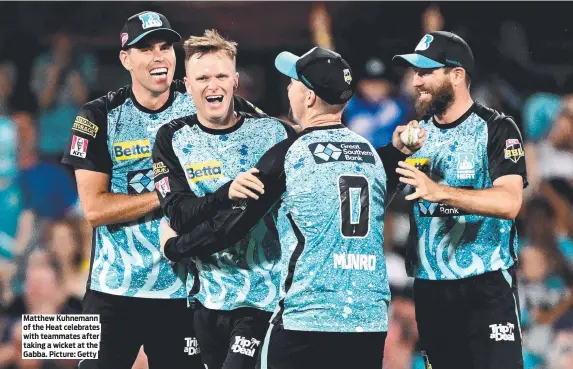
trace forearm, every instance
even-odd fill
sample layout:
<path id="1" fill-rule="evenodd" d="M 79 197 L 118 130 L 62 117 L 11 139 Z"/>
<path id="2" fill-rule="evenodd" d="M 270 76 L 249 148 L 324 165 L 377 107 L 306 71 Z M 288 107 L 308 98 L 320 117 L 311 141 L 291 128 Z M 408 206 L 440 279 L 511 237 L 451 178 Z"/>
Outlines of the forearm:
<path id="1" fill-rule="evenodd" d="M 536 322 L 543 324 L 553 324 L 563 316 L 573 305 L 573 294 L 569 294 L 564 300 L 560 302 L 549 311 L 539 312 L 536 318 Z"/>
<path id="2" fill-rule="evenodd" d="M 518 196 L 504 188 L 499 188 L 495 187 L 486 189 L 477 190 L 456 188 L 444 185 L 439 185 L 440 189 L 439 200 L 438 202 L 459 208 L 469 213 L 479 215 L 513 220 L 519 211 L 521 202 Z"/>
<path id="3" fill-rule="evenodd" d="M 21 254 L 26 248 L 32 236 L 35 216 L 31 210 L 24 210 L 19 217 L 16 236 L 14 242 L 14 248 L 13 250 L 14 254 Z"/>
<path id="4" fill-rule="evenodd" d="M 540 170 L 537 155 L 537 150 L 534 143 L 528 142 L 524 144 L 524 151 L 527 159 L 526 164 L 527 175 L 529 184 L 529 191 L 534 192 L 538 187 L 541 182 Z"/>
<path id="5" fill-rule="evenodd" d="M 221 242 L 213 223 L 210 221 L 206 221 L 195 228 L 193 232 L 182 234 L 168 239 L 165 244 L 165 256 L 171 261 L 176 262 L 186 257 L 200 257 L 210 255 L 228 248 L 231 244 L 226 242 Z"/>
<path id="6" fill-rule="evenodd" d="M 549 183 L 545 182 L 540 185 L 541 192 L 551 204 L 555 212 L 556 228 L 560 233 L 570 234 L 571 228 L 571 224 L 573 223 L 573 219 L 568 202 L 563 197 L 559 195 L 553 187 Z"/>
<path id="7" fill-rule="evenodd" d="M 166 243 L 165 248 L 165 255 L 169 260 L 178 261 L 186 257 L 205 257 L 224 250 L 233 245 L 246 236 L 259 219 L 264 211 L 265 206 L 261 206 L 255 215 L 250 211 L 243 211 L 239 208 L 222 211 L 217 213 L 215 217 L 204 222 L 199 225 L 191 232 L 170 238 Z"/>
<path id="8" fill-rule="evenodd" d="M 15 355 L 14 345 L 12 345 L 10 341 L 6 343 L 0 345 L 0 367 L 7 367 L 12 363 L 13 363 Z"/>
<path id="9" fill-rule="evenodd" d="M 247 235 L 252 228 L 280 199 L 286 188 L 283 163 L 284 155 L 290 141 L 286 140 L 266 152 L 256 165 L 256 169 L 259 171 L 258 178 L 262 183 L 265 190 L 257 199 L 250 198 L 233 203 L 226 200 L 222 207 L 215 215 L 199 225 L 192 230 L 166 242 L 164 250 L 165 256 L 172 261 L 179 261 L 182 257 L 208 255 L 231 246 Z M 230 182 L 220 188 L 213 194 L 228 199 L 232 183 Z"/>
<path id="10" fill-rule="evenodd" d="M 185 257 L 193 257 L 210 255 L 228 248 L 246 236 L 261 218 L 280 200 L 280 196 L 285 189 L 280 186 L 265 186 L 269 189 L 258 200 L 250 199 L 243 202 L 227 206 L 227 209 L 217 212 L 215 216 L 200 224 L 191 231 L 168 240 L 165 246 L 165 256 L 172 261 L 178 261 Z"/>
<path id="11" fill-rule="evenodd" d="M 9 98 L 12 93 L 12 87 L 11 82 L 8 77 L 7 74 L 0 71 L 0 98 Z"/>
<path id="12" fill-rule="evenodd" d="M 45 108 L 49 107 L 54 101 L 56 96 L 57 90 L 58 73 L 54 75 L 50 75 L 44 88 L 41 92 L 39 100 L 40 107 Z"/>
<path id="13" fill-rule="evenodd" d="M 85 103 L 88 97 L 88 90 L 86 86 L 84 84 L 79 76 L 79 74 L 76 74 L 72 80 L 72 94 L 75 101 L 78 105 Z"/>
<path id="14" fill-rule="evenodd" d="M 557 305 L 553 310 L 554 315 L 556 320 L 560 318 L 562 316 L 572 307 L 573 307 L 573 293 L 569 293 L 566 298 Z"/>
<path id="15" fill-rule="evenodd" d="M 213 217 L 220 210 L 230 203 L 227 196 L 230 182 L 217 190 L 215 193 L 200 197 L 196 197 L 191 193 L 173 193 L 167 197 L 162 206 L 165 215 L 169 218 L 171 228 L 176 232 L 180 234 L 190 232 L 200 224 Z"/>
<path id="16" fill-rule="evenodd" d="M 405 160 L 408 156 L 395 147 L 390 142 L 389 144 L 376 150 L 381 159 L 386 173 L 387 179 L 387 184 L 386 184 L 388 195 L 391 195 L 396 189 L 399 182 L 398 178 L 400 178 L 396 172 L 396 168 L 398 167 L 398 162 Z"/>
<path id="17" fill-rule="evenodd" d="M 105 225 L 128 222 L 135 220 L 159 208 L 159 201 L 155 192 L 138 195 L 132 195 L 108 193 L 103 193 L 99 194 L 89 202 L 87 208 L 84 204 L 84 211 L 88 220 L 93 227 Z"/>
<path id="18" fill-rule="evenodd" d="M 78 105 L 85 103 L 87 101 L 88 95 L 87 89 L 82 85 L 78 85 L 73 88 L 72 92 L 74 100 Z"/>
<path id="19" fill-rule="evenodd" d="M 313 40 L 315 44 L 321 47 L 330 49 L 334 51 L 334 47 L 333 40 L 331 30 L 331 20 L 327 10 L 324 4 L 318 4 L 311 9 L 310 20 L 310 27 L 312 31 Z"/>

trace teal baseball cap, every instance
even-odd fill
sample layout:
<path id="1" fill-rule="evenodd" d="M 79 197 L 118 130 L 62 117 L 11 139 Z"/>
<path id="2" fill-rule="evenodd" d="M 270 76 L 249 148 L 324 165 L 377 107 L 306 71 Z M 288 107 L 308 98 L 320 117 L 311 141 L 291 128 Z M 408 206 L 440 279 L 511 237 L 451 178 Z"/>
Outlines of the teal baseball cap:
<path id="1" fill-rule="evenodd" d="M 121 31 L 121 48 L 124 50 L 134 46 L 145 37 L 153 33 L 159 36 L 160 35 L 165 41 L 172 42 L 177 42 L 181 40 L 180 34 L 173 30 L 167 18 L 162 14 L 150 11 L 144 11 L 129 17 Z"/>
<path id="2" fill-rule="evenodd" d="M 454 33 L 443 31 L 427 33 L 420 41 L 416 47 L 414 53 L 398 55 L 394 56 L 392 60 L 405 62 L 414 67 L 422 69 L 432 69 L 444 67 L 460 67 L 465 69 L 467 74 L 471 75 L 474 73 L 475 63 L 473 54 L 468 44 L 460 37 Z"/>

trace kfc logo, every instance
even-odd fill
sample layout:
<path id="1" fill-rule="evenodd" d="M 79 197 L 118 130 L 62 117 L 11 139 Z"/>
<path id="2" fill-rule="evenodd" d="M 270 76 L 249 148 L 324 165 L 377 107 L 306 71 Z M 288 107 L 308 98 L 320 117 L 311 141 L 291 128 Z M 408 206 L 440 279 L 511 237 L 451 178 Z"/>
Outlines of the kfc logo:
<path id="1" fill-rule="evenodd" d="M 85 158 L 86 156 L 88 144 L 89 143 L 88 139 L 84 139 L 84 138 L 73 135 L 72 140 L 72 142 L 70 152 L 71 155 L 76 157 Z"/>
<path id="2" fill-rule="evenodd" d="M 171 192 L 170 188 L 169 181 L 168 177 L 164 177 L 164 178 L 157 182 L 156 182 L 155 186 L 156 190 L 160 193 L 163 198 L 165 198 L 167 193 Z"/>

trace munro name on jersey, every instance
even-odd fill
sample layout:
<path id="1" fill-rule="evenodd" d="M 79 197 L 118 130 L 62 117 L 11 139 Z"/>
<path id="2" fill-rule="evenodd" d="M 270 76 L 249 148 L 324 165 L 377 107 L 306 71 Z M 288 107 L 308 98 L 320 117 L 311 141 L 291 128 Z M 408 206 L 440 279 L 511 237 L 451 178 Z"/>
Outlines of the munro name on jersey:
<path id="1" fill-rule="evenodd" d="M 317 164 L 339 161 L 360 162 L 375 164 L 375 159 L 374 154 L 371 148 L 367 143 L 353 142 L 317 142 L 311 144 L 308 146 Z"/>

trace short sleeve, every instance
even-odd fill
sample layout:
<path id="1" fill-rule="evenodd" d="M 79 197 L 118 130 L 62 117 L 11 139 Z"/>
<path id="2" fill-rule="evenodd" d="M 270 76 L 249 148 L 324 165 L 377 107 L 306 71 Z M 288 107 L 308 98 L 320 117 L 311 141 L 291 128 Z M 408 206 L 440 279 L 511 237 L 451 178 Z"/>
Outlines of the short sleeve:
<path id="1" fill-rule="evenodd" d="M 520 175 L 523 179 L 524 188 L 528 185 L 527 178 L 525 156 L 522 136 L 517 126 L 513 120 L 507 117 L 495 119 L 490 123 L 488 123 L 488 143 L 487 148 L 489 172 L 492 182 L 502 176 L 515 174 Z"/>
<path id="2" fill-rule="evenodd" d="M 105 109 L 105 104 L 98 99 L 83 106 L 80 110 L 73 123 L 69 137 L 67 146 L 64 152 L 62 163 L 67 164 L 77 169 L 83 169 L 110 174 L 112 170 L 112 162 L 107 145 L 107 113 Z"/>

